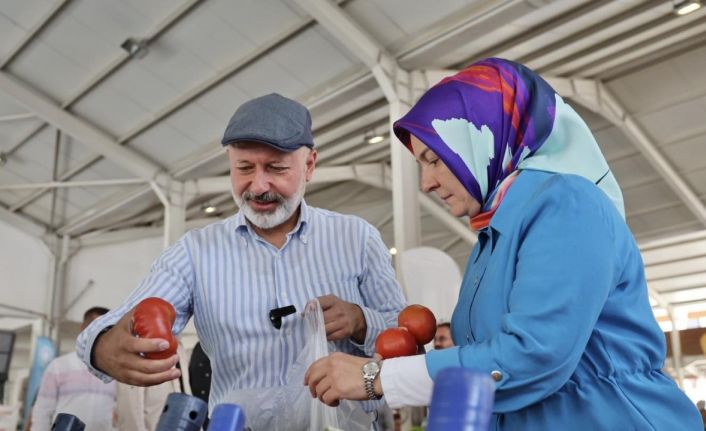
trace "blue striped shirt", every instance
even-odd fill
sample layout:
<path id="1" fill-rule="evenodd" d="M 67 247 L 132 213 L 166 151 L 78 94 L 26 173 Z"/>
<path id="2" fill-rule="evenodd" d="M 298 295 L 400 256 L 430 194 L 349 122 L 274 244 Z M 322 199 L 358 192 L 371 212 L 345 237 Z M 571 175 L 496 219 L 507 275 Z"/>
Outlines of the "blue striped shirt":
<path id="1" fill-rule="evenodd" d="M 367 333 L 363 346 L 350 340 L 335 342 L 337 350 L 359 355 L 372 356 L 377 335 L 386 328 L 396 326 L 396 317 L 406 303 L 392 269 L 390 255 L 377 230 L 361 218 L 310 207 L 302 201 L 299 221 L 288 237 L 283 247 L 278 249 L 258 236 L 240 212 L 227 219 L 187 233 L 163 253 L 153 264 L 149 274 L 122 305 L 99 319 L 81 333 L 77 341 L 77 353 L 95 374 L 107 381 L 108 377 L 90 365 L 90 349 L 101 329 L 114 324 L 143 298 L 157 296 L 171 302 L 178 311 L 173 333 L 180 333 L 192 315 L 204 350 L 211 360 L 213 374 L 210 401 L 211 408 L 223 401 L 229 392 L 240 389 L 279 386 L 285 383 L 287 372 L 306 343 L 304 322 L 300 315 L 307 301 L 329 293 L 361 307 L 367 323 Z M 298 313 L 283 318 L 281 330 L 275 329 L 269 319 L 268 310 L 294 304 Z"/>

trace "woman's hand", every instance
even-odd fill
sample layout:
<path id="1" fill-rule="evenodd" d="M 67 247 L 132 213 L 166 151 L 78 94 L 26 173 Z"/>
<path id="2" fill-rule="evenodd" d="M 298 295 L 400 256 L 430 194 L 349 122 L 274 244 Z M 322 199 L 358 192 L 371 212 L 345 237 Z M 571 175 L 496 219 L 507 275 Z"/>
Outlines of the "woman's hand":
<path id="1" fill-rule="evenodd" d="M 313 397 L 330 406 L 337 406 L 342 399 L 356 400 L 364 400 L 368 399 L 364 384 L 362 370 L 364 364 L 371 361 L 371 358 L 365 358 L 337 352 L 317 360 L 310 366 L 305 375 L 304 384 L 308 386 Z M 382 395 L 379 373 L 374 382 L 376 395 Z M 375 357 L 377 361 L 381 357 Z"/>

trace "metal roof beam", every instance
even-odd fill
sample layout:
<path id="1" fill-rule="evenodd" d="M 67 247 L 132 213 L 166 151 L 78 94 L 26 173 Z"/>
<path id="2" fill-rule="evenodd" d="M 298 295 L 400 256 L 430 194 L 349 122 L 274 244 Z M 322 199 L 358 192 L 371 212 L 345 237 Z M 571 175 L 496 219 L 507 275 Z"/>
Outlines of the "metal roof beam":
<path id="1" fill-rule="evenodd" d="M 161 167 L 133 151 L 118 144 L 116 140 L 87 121 L 76 116 L 59 107 L 55 103 L 28 86 L 22 83 L 4 71 L 0 71 L 0 90 L 28 109 L 59 129 L 75 138 L 84 145 L 96 151 L 140 178 L 147 179 L 152 179 L 161 171 Z"/>

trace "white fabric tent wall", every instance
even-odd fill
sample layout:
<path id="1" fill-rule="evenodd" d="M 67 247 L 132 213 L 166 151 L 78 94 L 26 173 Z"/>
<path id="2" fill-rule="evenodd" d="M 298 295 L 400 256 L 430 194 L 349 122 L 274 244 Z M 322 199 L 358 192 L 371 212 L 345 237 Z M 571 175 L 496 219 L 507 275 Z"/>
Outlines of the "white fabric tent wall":
<path id="1" fill-rule="evenodd" d="M 408 302 L 414 304 L 420 304 L 429 308 L 435 315 L 438 321 L 450 321 L 458 296 L 462 277 L 458 266 L 450 256 L 441 250 L 430 247 L 418 247 L 402 252 L 400 256 L 398 275 L 404 287 Z"/>
<path id="2" fill-rule="evenodd" d="M 159 236 L 145 239 L 106 245 L 83 247 L 73 256 L 69 263 L 66 288 L 66 300 L 73 300 L 85 287 L 90 285 L 71 308 L 68 312 L 66 318 L 70 320 L 80 321 L 85 310 L 93 306 L 103 306 L 111 309 L 121 304 L 147 274 L 154 259 L 161 253 L 163 246 L 163 240 Z"/>
<path id="3" fill-rule="evenodd" d="M 3 293 L 0 297 L 0 304 L 2 304 L 29 310 L 40 313 L 47 313 L 49 305 L 49 299 L 48 294 L 51 283 L 53 270 L 53 256 L 47 247 L 40 239 L 29 235 L 6 223 L 0 221 L 0 273 L 4 276 L 1 284 Z M 0 328 L 7 328 L 12 329 L 14 319 L 8 319 L 0 317 Z M 23 313 L 0 307 L 0 314 L 19 315 Z"/>

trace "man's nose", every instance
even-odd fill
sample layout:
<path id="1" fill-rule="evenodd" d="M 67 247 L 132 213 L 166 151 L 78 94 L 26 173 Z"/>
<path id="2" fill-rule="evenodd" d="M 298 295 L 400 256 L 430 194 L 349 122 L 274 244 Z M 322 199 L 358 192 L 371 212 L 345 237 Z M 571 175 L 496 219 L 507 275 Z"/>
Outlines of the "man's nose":
<path id="1" fill-rule="evenodd" d="M 250 187 L 250 191 L 255 194 L 259 195 L 268 191 L 269 191 L 270 185 L 269 178 L 267 174 L 263 172 L 256 172 L 253 177 Z"/>

